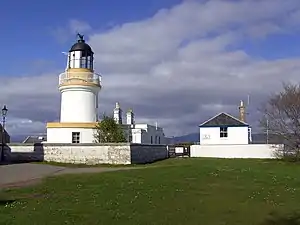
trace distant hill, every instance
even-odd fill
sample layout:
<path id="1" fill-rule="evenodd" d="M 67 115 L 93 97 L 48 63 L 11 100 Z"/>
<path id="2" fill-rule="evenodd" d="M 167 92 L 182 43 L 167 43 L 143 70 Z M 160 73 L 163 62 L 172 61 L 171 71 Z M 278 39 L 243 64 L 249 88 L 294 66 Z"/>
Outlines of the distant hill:
<path id="1" fill-rule="evenodd" d="M 252 143 L 255 144 L 267 144 L 265 143 L 274 144 L 282 144 L 283 142 L 280 137 L 277 137 L 279 136 L 273 134 L 269 134 L 267 138 L 267 135 L 263 133 L 255 133 L 257 134 L 252 134 Z M 267 140 L 268 138 L 268 142 Z"/>
<path id="2" fill-rule="evenodd" d="M 173 144 L 185 142 L 199 142 L 199 133 L 192 133 L 190 134 L 185 135 L 181 136 L 173 137 L 168 137 L 168 142 L 169 144 Z"/>
<path id="3" fill-rule="evenodd" d="M 171 138 L 167 138 L 169 139 L 169 143 L 170 143 L 174 144 L 172 143 L 188 142 L 199 142 L 199 133 L 190 133 L 192 134 L 182 135 L 184 136 L 179 136 Z"/>
<path id="4" fill-rule="evenodd" d="M 168 142 L 173 144 L 183 142 L 191 142 L 196 143 L 194 142 L 199 142 L 199 138 L 200 134 L 198 133 L 193 133 L 185 135 L 175 137 L 173 138 L 168 138 Z M 252 136 L 252 143 L 255 144 L 266 144 L 267 142 L 267 135 L 262 133 L 253 133 Z M 271 144 L 277 144 L 282 143 L 279 138 L 274 135 L 269 135 L 268 139 L 268 143 Z"/>
<path id="5" fill-rule="evenodd" d="M 11 143 L 22 143 L 25 139 L 27 136 L 23 135 L 15 135 L 11 136 L 11 141 L 10 139 Z"/>

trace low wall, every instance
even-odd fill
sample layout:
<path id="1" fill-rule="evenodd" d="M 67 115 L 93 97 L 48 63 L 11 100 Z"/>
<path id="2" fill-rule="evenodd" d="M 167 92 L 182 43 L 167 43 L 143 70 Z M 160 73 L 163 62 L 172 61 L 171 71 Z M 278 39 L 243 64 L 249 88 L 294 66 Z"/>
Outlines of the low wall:
<path id="1" fill-rule="evenodd" d="M 136 144 L 132 144 L 130 145 L 131 155 L 131 163 L 136 164 L 150 163 L 156 161 L 168 158 L 168 155 L 167 146 L 161 145 L 144 145 Z"/>
<path id="2" fill-rule="evenodd" d="M 283 145 L 260 144 L 249 144 L 247 145 L 192 145 L 190 148 L 190 156 L 193 157 L 201 157 L 224 158 L 261 158 L 259 159 L 267 158 L 271 159 L 273 158 L 277 158 L 278 151 L 283 148 Z"/>
<path id="3" fill-rule="evenodd" d="M 119 143 L 97 144 L 52 144 L 9 144 L 5 149 L 5 160 L 12 162 L 20 162 L 42 161 L 66 163 L 85 164 L 128 164 L 147 163 L 167 158 L 167 153 L 166 146 L 162 145 L 147 145 L 139 144 Z"/>

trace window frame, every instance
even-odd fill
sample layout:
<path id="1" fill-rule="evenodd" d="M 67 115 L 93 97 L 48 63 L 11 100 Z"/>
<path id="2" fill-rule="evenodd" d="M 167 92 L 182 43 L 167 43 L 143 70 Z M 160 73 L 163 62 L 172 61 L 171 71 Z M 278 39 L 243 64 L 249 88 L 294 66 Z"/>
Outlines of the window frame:
<path id="1" fill-rule="evenodd" d="M 81 132 L 72 132 L 72 144 L 76 144 L 80 143 L 80 138 L 81 140 L 80 135 L 81 137 L 80 133 Z"/>
<path id="2" fill-rule="evenodd" d="M 220 138 L 228 138 L 228 127 L 220 127 Z"/>

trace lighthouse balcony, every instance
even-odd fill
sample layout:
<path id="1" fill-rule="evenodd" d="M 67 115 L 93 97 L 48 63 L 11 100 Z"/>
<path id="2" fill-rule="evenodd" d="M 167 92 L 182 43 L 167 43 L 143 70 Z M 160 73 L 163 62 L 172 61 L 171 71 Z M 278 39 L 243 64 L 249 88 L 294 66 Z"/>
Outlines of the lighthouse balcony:
<path id="1" fill-rule="evenodd" d="M 101 86 L 101 75 L 96 73 L 90 72 L 77 72 L 71 71 L 73 72 L 65 72 L 60 74 L 59 77 L 59 86 L 72 85 L 94 85 L 102 87 Z"/>

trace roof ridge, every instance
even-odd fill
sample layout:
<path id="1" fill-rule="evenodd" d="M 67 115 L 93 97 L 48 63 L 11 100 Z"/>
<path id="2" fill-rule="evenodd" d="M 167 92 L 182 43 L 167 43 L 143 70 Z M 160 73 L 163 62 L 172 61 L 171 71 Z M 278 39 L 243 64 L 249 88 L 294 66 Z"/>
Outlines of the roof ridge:
<path id="1" fill-rule="evenodd" d="M 222 124 L 228 126 L 232 125 L 233 126 L 239 125 L 240 126 L 249 126 L 249 124 L 233 116 L 228 113 L 224 112 L 221 112 L 200 124 L 199 127 L 202 127 L 208 125 L 212 122 L 213 123 L 209 126 L 214 126 L 221 125 L 222 127 Z M 223 117 L 222 119 L 222 115 L 224 115 Z M 232 119 L 231 120 L 234 120 L 232 121 L 229 120 Z M 231 118 L 229 119 L 228 121 L 228 118 Z M 226 118 L 227 117 L 228 117 L 227 119 Z M 229 123 L 231 122 L 231 124 Z M 225 119 L 224 117 L 225 116 Z M 214 121 L 215 120 L 217 121 Z"/>

